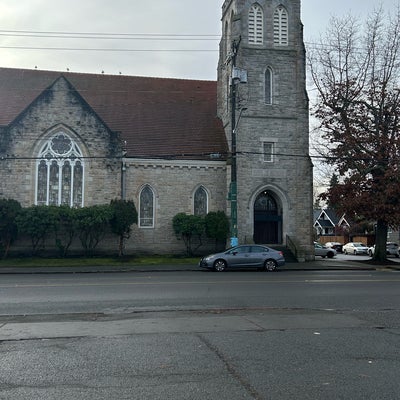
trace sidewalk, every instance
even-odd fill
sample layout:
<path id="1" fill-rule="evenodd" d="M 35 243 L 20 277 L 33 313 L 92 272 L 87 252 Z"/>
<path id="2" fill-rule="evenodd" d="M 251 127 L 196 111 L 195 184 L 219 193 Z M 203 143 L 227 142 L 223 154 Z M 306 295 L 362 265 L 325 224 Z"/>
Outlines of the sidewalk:
<path id="1" fill-rule="evenodd" d="M 104 273 L 127 272 L 168 272 L 173 271 L 177 272 L 182 271 L 206 271 L 194 264 L 178 265 L 169 264 L 157 265 L 133 265 L 113 266 L 91 266 L 51 267 L 0 267 L 0 274 L 49 274 L 60 273 L 64 274 L 79 273 Z M 385 269 L 389 270 L 400 271 L 400 263 L 380 266 L 376 265 L 370 265 L 362 262 L 334 259 L 316 259 L 318 260 L 301 263 L 288 263 L 283 267 L 279 268 L 277 272 L 292 271 L 324 271 L 347 270 L 380 270 Z"/>

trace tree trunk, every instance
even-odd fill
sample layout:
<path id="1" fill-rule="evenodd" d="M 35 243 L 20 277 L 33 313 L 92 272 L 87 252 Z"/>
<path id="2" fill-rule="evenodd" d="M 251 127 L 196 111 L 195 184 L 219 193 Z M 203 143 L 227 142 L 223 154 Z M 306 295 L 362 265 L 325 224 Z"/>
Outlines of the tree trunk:
<path id="1" fill-rule="evenodd" d="M 119 257 L 122 257 L 124 254 L 123 249 L 124 251 L 124 235 L 120 235 L 119 240 L 119 252 L 118 250 L 119 254 Z"/>
<path id="2" fill-rule="evenodd" d="M 386 262 L 387 258 L 386 249 L 387 239 L 388 227 L 386 222 L 382 220 L 378 219 L 376 228 L 376 232 L 375 249 L 373 259 L 376 261 Z"/>

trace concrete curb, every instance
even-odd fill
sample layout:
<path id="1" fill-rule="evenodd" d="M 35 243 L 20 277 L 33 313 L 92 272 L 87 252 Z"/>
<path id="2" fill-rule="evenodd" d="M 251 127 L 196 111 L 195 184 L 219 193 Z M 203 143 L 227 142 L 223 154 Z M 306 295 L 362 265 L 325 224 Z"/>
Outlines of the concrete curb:
<path id="1" fill-rule="evenodd" d="M 13 266 L 0 268 L 0 274 L 63 274 L 86 273 L 112 273 L 135 272 L 145 273 L 160 272 L 207 272 L 207 270 L 200 268 L 196 265 L 126 265 L 124 266 L 89 266 L 77 267 L 73 266 L 69 267 L 15 267 Z M 400 266 L 390 265 L 374 266 L 356 262 L 346 261 L 339 261 L 334 263 L 315 261 L 302 263 L 288 263 L 283 267 L 278 269 L 277 272 L 302 271 L 318 271 L 363 270 L 371 271 L 389 269 L 389 270 L 400 271 Z"/>

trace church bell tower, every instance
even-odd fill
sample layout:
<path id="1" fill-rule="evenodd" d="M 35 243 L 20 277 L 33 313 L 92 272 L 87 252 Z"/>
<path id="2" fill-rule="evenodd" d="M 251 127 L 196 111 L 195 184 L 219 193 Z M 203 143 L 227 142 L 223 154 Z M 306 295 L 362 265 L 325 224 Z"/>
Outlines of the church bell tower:
<path id="1" fill-rule="evenodd" d="M 260 0 L 256 2 L 241 0 L 225 0 L 222 9 L 222 35 L 218 68 L 218 114 L 223 122 L 230 149 L 228 181 L 229 193 L 226 207 L 231 216 L 231 242 L 264 244 L 274 247 L 287 246 L 300 261 L 313 259 L 312 165 L 309 153 L 308 97 L 306 91 L 305 53 L 302 24 L 300 18 L 300 0 Z"/>

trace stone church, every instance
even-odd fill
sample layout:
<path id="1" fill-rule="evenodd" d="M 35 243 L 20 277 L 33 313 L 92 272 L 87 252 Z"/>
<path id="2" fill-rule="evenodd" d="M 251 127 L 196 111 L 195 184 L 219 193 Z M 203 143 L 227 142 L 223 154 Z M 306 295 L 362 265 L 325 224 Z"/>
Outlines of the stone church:
<path id="1" fill-rule="evenodd" d="M 232 221 L 231 243 L 258 243 L 288 246 L 299 260 L 313 259 L 312 230 L 312 165 L 309 155 L 308 100 L 305 84 L 305 53 L 300 15 L 300 0 L 226 0 L 222 7 L 222 33 L 217 82 L 128 76 L 0 68 L 0 197 L 17 199 L 23 206 L 65 204 L 75 207 L 109 203 L 112 198 L 133 199 L 140 215 L 127 244 L 127 252 L 175 253 L 185 247 L 173 235 L 172 217 L 180 212 L 203 215 L 211 211 L 224 210 Z"/>

